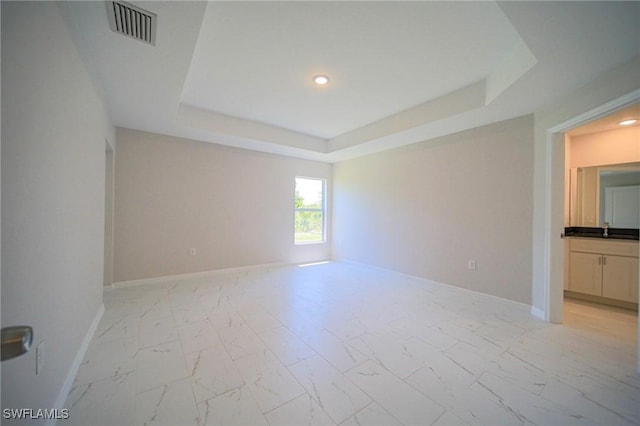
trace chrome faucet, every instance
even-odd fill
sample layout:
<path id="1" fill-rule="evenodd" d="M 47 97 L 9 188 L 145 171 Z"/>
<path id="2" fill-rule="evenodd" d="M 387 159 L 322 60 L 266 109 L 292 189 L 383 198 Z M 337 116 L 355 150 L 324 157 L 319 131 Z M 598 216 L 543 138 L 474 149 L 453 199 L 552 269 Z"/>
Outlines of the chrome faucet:
<path id="1" fill-rule="evenodd" d="M 606 238 L 608 237 L 609 224 L 608 222 L 604 222 L 604 227 L 603 225 L 604 230 L 603 237 Z"/>

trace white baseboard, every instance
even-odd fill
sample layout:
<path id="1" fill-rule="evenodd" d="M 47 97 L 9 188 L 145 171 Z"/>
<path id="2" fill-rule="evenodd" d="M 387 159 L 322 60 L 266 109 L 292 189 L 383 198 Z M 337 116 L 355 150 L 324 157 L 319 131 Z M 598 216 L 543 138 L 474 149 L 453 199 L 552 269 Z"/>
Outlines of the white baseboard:
<path id="1" fill-rule="evenodd" d="M 161 283 L 172 280 L 182 280 L 212 276 L 229 273 L 239 272 L 272 267 L 281 267 L 300 264 L 300 262 L 281 262 L 265 264 L 253 265 L 222 269 L 150 278 L 126 281 L 116 282 L 104 288 L 118 288 Z M 528 304 L 481 292 L 445 283 L 439 282 L 422 277 L 412 275 L 389 269 L 365 263 L 347 259 L 333 257 L 329 260 L 343 263 L 380 270 L 381 271 L 393 273 L 430 283 L 445 286 L 454 290 L 464 292 L 476 294 L 510 304 L 513 304 L 530 308 L 531 314 L 545 321 L 545 311 Z"/>
<path id="2" fill-rule="evenodd" d="M 102 304 L 95 316 L 85 336 L 69 370 L 63 386 L 60 391 L 53 408 L 59 410 L 63 409 L 68 395 L 75 379 L 80 366 L 84 358 L 90 343 L 97 329 L 101 319 L 105 311 L 105 306 Z M 55 418 L 47 421 L 45 426 L 55 426 L 57 421 Z"/>
<path id="3" fill-rule="evenodd" d="M 299 263 L 283 262 L 273 263 L 252 265 L 221 269 L 197 272 L 156 277 L 125 281 L 115 282 L 109 286 L 105 286 L 106 289 L 113 288 L 119 288 L 133 286 L 162 283 L 173 280 L 182 280 L 207 277 L 223 274 L 246 271 L 264 268 L 276 267 L 280 267 L 298 264 Z"/>
<path id="4" fill-rule="evenodd" d="M 545 311 L 542 310 L 534 306 L 531 306 L 531 314 L 535 316 L 544 321 L 548 321 L 546 319 Z"/>
<path id="5" fill-rule="evenodd" d="M 498 296 L 449 284 L 436 281 L 426 278 L 405 273 L 361 262 L 345 259 L 333 259 L 334 261 L 348 264 L 352 264 L 356 266 L 366 267 L 392 273 L 398 274 L 409 278 L 447 287 L 453 290 L 465 293 L 470 293 L 493 299 L 505 303 L 519 306 L 531 309 L 532 314 L 544 320 L 544 312 L 532 306 L 525 303 L 516 301 Z M 533 312 L 534 309 L 542 314 L 542 317 Z"/>

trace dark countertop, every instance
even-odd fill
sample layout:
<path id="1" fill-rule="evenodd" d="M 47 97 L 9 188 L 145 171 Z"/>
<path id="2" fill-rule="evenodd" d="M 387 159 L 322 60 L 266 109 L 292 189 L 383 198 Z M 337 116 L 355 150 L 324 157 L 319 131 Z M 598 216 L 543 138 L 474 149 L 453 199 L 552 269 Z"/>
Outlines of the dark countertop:
<path id="1" fill-rule="evenodd" d="M 613 228 L 609 228 L 608 233 L 608 237 L 603 236 L 604 232 L 604 228 L 588 227 L 565 227 L 565 237 L 576 237 L 608 239 L 636 240 L 640 240 L 639 229 Z"/>

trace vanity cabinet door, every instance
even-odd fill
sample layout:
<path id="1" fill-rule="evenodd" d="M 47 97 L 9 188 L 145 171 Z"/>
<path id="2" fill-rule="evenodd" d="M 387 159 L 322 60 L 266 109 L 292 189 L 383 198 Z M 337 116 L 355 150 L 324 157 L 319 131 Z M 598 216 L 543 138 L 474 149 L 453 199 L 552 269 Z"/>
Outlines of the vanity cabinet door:
<path id="1" fill-rule="evenodd" d="M 571 291 L 594 295 L 598 296 L 602 296 L 602 255 L 596 254 L 576 252 L 571 252 L 570 257 L 569 290 Z"/>
<path id="2" fill-rule="evenodd" d="M 638 303 L 638 258 L 635 258 L 606 255 L 603 262 L 602 296 L 614 299 Z"/>

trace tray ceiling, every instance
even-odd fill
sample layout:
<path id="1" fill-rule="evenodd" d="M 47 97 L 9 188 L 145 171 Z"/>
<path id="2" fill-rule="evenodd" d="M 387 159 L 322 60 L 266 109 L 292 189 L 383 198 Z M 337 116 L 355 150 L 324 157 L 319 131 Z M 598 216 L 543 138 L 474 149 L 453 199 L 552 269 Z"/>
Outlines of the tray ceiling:
<path id="1" fill-rule="evenodd" d="M 106 2 L 65 2 L 61 7 L 68 17 L 75 40 L 104 94 L 114 125 L 297 157 L 335 162 L 530 113 L 640 53 L 640 2 L 146 2 L 138 4 L 157 16 L 156 46 L 145 45 L 110 31 Z M 320 73 L 330 77 L 327 86 L 316 86 L 311 78 Z"/>

